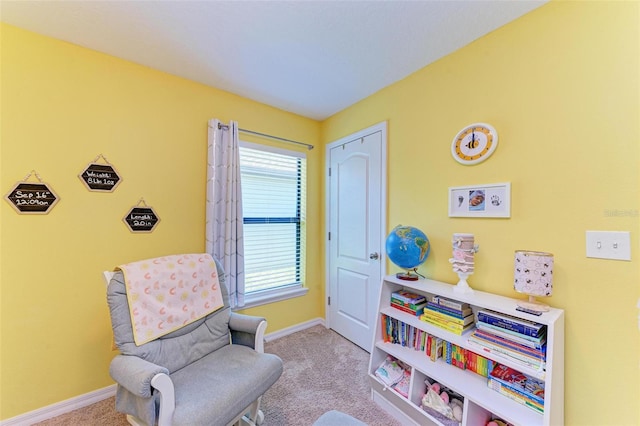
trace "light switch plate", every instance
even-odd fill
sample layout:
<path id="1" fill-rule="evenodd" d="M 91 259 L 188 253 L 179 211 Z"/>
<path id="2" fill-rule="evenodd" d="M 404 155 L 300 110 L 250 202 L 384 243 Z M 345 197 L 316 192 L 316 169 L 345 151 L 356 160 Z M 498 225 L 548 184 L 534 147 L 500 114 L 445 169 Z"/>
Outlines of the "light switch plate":
<path id="1" fill-rule="evenodd" d="M 594 258 L 631 261 L 630 232 L 624 231 L 586 231 L 586 257 Z"/>

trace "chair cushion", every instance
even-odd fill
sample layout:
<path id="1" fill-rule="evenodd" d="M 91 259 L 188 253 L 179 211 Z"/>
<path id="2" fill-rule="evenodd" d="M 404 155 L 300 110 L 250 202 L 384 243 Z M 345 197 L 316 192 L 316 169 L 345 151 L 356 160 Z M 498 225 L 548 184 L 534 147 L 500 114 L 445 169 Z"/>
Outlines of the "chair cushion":
<path id="1" fill-rule="evenodd" d="M 268 390 L 279 379 L 283 369 L 281 360 L 275 355 L 258 353 L 248 347 L 240 345 L 229 345 L 207 355 L 184 368 L 175 372 L 170 375 L 175 387 L 176 406 L 173 418 L 173 425 L 226 425 L 254 401 Z"/>
<path id="2" fill-rule="evenodd" d="M 216 261 L 224 303 L 224 307 L 217 311 L 203 318 L 151 342 L 138 346 L 134 342 L 133 333 L 123 274 L 118 271 L 112 278 L 107 289 L 107 299 L 110 311 L 115 344 L 123 355 L 130 355 L 137 356 L 174 372 L 186 366 L 208 354 L 220 348 L 230 344 L 229 321 L 230 313 L 228 293 L 224 281 L 224 274 L 218 262 Z"/>

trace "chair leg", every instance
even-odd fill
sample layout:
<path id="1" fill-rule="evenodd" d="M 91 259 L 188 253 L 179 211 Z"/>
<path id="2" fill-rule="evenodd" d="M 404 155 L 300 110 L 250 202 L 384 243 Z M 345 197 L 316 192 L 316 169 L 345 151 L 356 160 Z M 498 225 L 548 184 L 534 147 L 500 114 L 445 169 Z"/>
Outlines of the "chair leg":
<path id="1" fill-rule="evenodd" d="M 261 400 L 261 396 L 249 406 L 248 410 L 238 422 L 237 425 L 240 426 L 258 426 L 262 424 L 264 420 L 264 416 L 263 412 L 259 409 Z"/>
<path id="2" fill-rule="evenodd" d="M 130 424 L 133 426 L 147 426 L 143 422 L 134 416 L 132 415 L 127 414 L 126 417 L 127 420 L 129 424 Z"/>
<path id="3" fill-rule="evenodd" d="M 250 419 L 245 415 L 239 422 L 239 426 L 259 426 L 263 424 L 264 420 L 264 414 L 262 410 L 258 410 L 258 411 L 253 421 Z"/>
<path id="4" fill-rule="evenodd" d="M 256 421 L 257 426 L 258 425 L 262 425 L 262 424 L 264 421 L 264 414 L 262 410 L 258 410 Z"/>

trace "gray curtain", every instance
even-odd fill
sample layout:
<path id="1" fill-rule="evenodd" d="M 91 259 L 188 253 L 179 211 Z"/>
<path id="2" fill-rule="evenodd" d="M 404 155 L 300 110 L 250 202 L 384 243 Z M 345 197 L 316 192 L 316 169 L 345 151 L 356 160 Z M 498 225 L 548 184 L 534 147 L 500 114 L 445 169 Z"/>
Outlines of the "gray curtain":
<path id="1" fill-rule="evenodd" d="M 225 271 L 225 280 L 230 297 L 231 307 L 244 307 L 245 278 L 244 266 L 243 223 L 239 152 L 238 126 L 237 122 L 231 121 L 228 126 L 213 118 L 209 121 L 208 138 L 208 153 L 206 197 L 206 251 L 219 260 Z"/>

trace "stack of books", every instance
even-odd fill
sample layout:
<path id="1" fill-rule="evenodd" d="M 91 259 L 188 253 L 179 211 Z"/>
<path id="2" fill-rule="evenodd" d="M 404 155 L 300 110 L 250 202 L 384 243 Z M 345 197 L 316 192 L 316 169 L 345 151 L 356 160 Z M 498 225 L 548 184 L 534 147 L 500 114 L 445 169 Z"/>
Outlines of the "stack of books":
<path id="1" fill-rule="evenodd" d="M 435 361 L 443 356 L 443 350 L 444 342 L 442 339 L 432 335 L 428 335 L 427 338 L 425 354 L 429 357 L 431 361 Z"/>
<path id="2" fill-rule="evenodd" d="M 404 290 L 398 290 L 400 291 L 393 292 L 391 296 L 391 306 L 402 311 L 419 317 L 422 314 L 427 302 L 425 296 L 420 295 Z"/>
<path id="3" fill-rule="evenodd" d="M 492 370 L 494 365 L 493 361 L 475 353 L 475 352 L 466 349 L 466 369 L 482 376 L 487 377 Z"/>
<path id="4" fill-rule="evenodd" d="M 497 363 L 489 375 L 488 387 L 508 397 L 513 400 L 530 408 L 537 412 L 544 413 L 544 382 L 526 375 L 511 368 Z"/>
<path id="5" fill-rule="evenodd" d="M 466 350 L 463 348 L 450 342 L 446 342 L 444 346 L 443 355 L 444 360 L 449 364 L 464 370 L 466 367 Z"/>
<path id="6" fill-rule="evenodd" d="M 417 351 L 425 351 L 426 342 L 428 335 L 426 332 L 403 322 L 395 318 L 390 317 L 386 315 L 381 315 L 381 328 L 383 341 L 411 348 Z"/>
<path id="7" fill-rule="evenodd" d="M 476 329 L 468 339 L 470 345 L 474 346 L 488 353 L 501 355 L 519 365 L 538 370 L 544 370 L 546 359 L 546 326 L 534 322 L 487 310 L 478 310 L 477 317 Z"/>
<path id="8" fill-rule="evenodd" d="M 432 296 L 424 308 L 424 312 L 420 317 L 421 320 L 433 325 L 441 328 L 458 335 L 462 335 L 466 331 L 474 327 L 474 318 L 471 306 L 467 303 L 444 298 L 440 296 Z"/>

